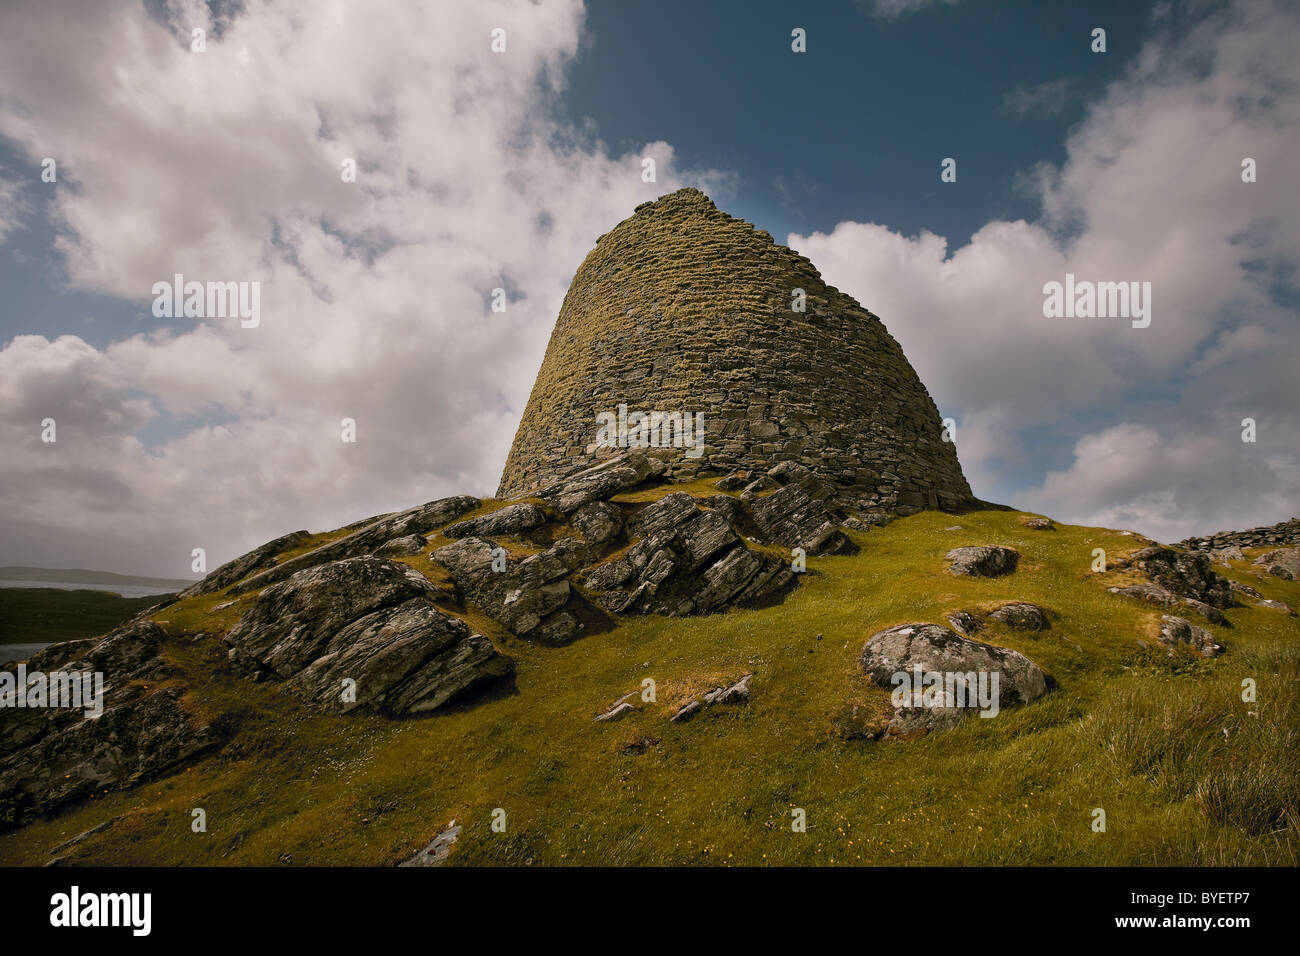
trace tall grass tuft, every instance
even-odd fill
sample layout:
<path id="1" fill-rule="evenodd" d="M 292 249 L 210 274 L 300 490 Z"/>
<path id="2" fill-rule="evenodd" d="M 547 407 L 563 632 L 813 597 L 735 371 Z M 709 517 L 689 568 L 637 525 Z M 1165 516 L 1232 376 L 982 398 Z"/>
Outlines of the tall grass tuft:
<path id="1" fill-rule="evenodd" d="M 1209 818 L 1222 825 L 1237 826 L 1256 834 L 1273 833 L 1293 841 L 1300 823 L 1300 646 L 1277 644 L 1244 652 L 1228 672 L 1194 677 L 1176 662 L 1162 669 L 1148 665 L 1139 667 L 1130 681 L 1094 709 L 1091 729 L 1104 750 L 1126 771 L 1147 777 L 1176 799 L 1190 796 Z M 1243 701 L 1243 678 L 1254 678 L 1257 698 L 1252 702 Z"/>

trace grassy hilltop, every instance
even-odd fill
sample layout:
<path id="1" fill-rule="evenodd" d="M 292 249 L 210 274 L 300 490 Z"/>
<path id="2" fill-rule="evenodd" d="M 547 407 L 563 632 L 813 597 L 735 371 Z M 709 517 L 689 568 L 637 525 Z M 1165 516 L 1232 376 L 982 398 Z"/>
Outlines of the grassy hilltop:
<path id="1" fill-rule="evenodd" d="M 522 641 L 474 610 L 458 611 L 518 664 L 513 683 L 474 701 L 421 719 L 314 715 L 270 684 L 249 682 L 226 669 L 222 635 L 257 597 L 219 593 L 188 599 L 155 615 L 169 633 L 165 656 L 182 670 L 186 704 L 201 713 L 231 713 L 239 728 L 224 747 L 163 779 L 102 795 L 0 837 L 0 863 L 41 865 L 56 845 L 104 823 L 112 824 L 62 852 L 72 864 L 392 864 L 411 856 L 453 819 L 463 827 L 452 864 L 1121 864 L 1296 864 L 1300 855 L 1300 624 L 1281 611 L 1253 606 L 1230 609 L 1231 629 L 1206 625 L 1227 651 L 1215 660 L 1165 650 L 1154 638 L 1161 612 L 1105 590 L 1128 582 L 1123 572 L 1091 573 L 1093 548 L 1117 557 L 1146 543 L 1137 536 L 1096 528 L 1027 529 L 1016 511 L 984 511 L 957 516 L 929 511 L 851 535 L 859 554 L 810 558 L 800 585 L 777 606 L 692 618 L 631 617 L 558 648 Z M 890 711 L 887 690 L 869 685 L 856 664 L 865 641 L 880 629 L 1021 598 L 1055 612 L 1050 630 L 1029 634 L 994 625 L 977 638 L 1022 652 L 1042 667 L 1055 687 L 1035 702 L 918 739 L 885 742 L 862 734 Z M 954 577 L 943 570 L 949 548 L 985 542 L 1011 546 L 1022 553 L 1018 571 L 1000 579 Z M 749 703 L 709 708 L 687 724 L 668 721 L 688 696 L 753 673 Z M 1275 600 L 1300 607 L 1300 583 L 1258 574 L 1248 555 L 1223 572 Z M 657 683 L 657 700 L 616 722 L 592 722 L 614 700 L 639 689 L 647 676 Z M 672 491 L 714 492 L 706 481 L 616 496 L 622 506 Z M 445 573 L 424 552 L 400 559 L 436 580 Z M 192 809 L 206 810 L 207 833 L 191 832 Z M 808 831 L 791 832 L 793 808 L 806 810 Z M 1257 681 L 1257 702 L 1241 701 L 1242 680 Z M 1093 808 L 1105 809 L 1107 832 L 1092 831 Z M 296 555 L 342 534 L 334 531 L 293 549 Z M 495 808 L 506 811 L 505 833 L 490 827 Z"/>

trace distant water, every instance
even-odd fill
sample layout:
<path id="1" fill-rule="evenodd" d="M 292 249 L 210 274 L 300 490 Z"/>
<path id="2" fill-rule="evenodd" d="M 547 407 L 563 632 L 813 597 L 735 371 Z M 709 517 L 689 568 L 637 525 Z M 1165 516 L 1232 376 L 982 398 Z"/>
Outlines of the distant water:
<path id="1" fill-rule="evenodd" d="M 39 651 L 49 646 L 49 643 L 24 643 L 0 645 L 0 664 L 3 664 L 26 660 Z"/>
<path id="2" fill-rule="evenodd" d="M 48 582 L 42 581 L 0 579 L 0 588 L 54 588 L 68 590 L 92 590 L 112 592 L 127 598 L 135 598 L 174 593 L 175 588 L 170 589 L 153 585 L 127 585 L 112 583 Z"/>

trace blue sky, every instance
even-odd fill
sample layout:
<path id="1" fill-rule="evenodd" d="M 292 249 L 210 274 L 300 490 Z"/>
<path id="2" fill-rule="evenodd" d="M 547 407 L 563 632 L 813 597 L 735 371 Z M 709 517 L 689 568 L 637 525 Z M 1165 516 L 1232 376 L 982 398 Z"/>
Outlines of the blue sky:
<path id="1" fill-rule="evenodd" d="M 288 530 L 325 528 L 451 493 L 491 494 L 570 277 L 594 241 L 641 202 L 688 183 L 810 257 L 825 277 L 882 316 L 945 414 L 958 420 L 958 453 L 977 494 L 1072 521 L 1135 528 L 1162 539 L 1289 518 L 1300 495 L 1296 271 L 1299 257 L 1300 11 L 1286 2 L 1051 3 L 968 0 L 870 0 L 797 6 L 776 3 L 380 2 L 323 14 L 310 3 L 142 2 L 14 1 L 0 10 L 0 440 L 0 561 L 185 576 L 193 546 L 220 562 Z M 266 320 L 251 332 L 230 321 L 154 319 L 150 287 L 174 275 L 261 282 Z M 1140 332 L 1121 320 L 1046 321 L 1040 287 L 1068 272 L 1099 281 L 1151 281 L 1156 318 Z M 506 315 L 489 312 L 490 288 L 505 283 L 512 295 Z M 338 420 L 357 419 L 361 441 L 339 448 Z M 337 175 L 342 158 L 356 158 L 362 175 L 350 186 Z M 40 443 L 38 422 L 57 418 L 59 443 Z M 39 181 L 44 156 L 59 159 L 58 184 Z M 658 159 L 658 182 L 639 181 L 643 156 Z M 957 159 L 957 183 L 940 182 L 939 162 Z M 488 35 L 506 28 L 508 52 L 492 54 Z M 792 28 L 806 29 L 808 53 L 790 51 Z M 1258 420 L 1258 441 L 1240 441 L 1244 417 Z M 1090 51 L 1093 28 L 1106 29 L 1107 53 Z M 1258 181 L 1242 183 L 1240 162 L 1258 161 Z M 206 50 L 191 49 L 194 27 L 207 29 Z"/>
<path id="2" fill-rule="evenodd" d="M 1024 0 L 932 6 L 893 20 L 874 17 L 851 2 L 815 4 L 792 13 L 789 3 L 746 3 L 741 17 L 733 6 L 635 0 L 591 5 L 586 25 L 589 34 L 570 72 L 563 106 L 574 120 L 592 119 L 603 140 L 622 149 L 660 138 L 672 144 L 685 168 L 722 168 L 737 174 L 735 193 L 718 197 L 734 213 L 778 235 L 831 229 L 842 220 L 885 223 L 909 235 L 925 228 L 961 243 L 989 219 L 1033 218 L 1038 205 L 1016 189 L 1017 177 L 1040 162 L 1062 162 L 1066 131 L 1147 39 L 1150 3 L 1057 4 Z M 1056 82 L 1064 85 L 1049 109 L 1021 116 L 1010 109 L 1018 93 Z M 938 182 L 938 163 L 949 155 L 959 160 L 957 189 Z M 792 55 L 789 31 L 796 25 L 807 29 L 808 54 Z M 1091 29 L 1107 28 L 1108 54 L 1090 52 Z"/>

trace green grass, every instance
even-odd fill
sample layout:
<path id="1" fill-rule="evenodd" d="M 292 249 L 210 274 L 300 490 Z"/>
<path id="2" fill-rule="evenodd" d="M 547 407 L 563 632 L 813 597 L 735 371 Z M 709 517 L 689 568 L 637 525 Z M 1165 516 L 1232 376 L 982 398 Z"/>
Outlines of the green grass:
<path id="1" fill-rule="evenodd" d="M 85 805 L 0 838 L 0 863 L 43 864 L 51 846 L 113 817 L 119 822 L 70 851 L 78 864 L 389 864 L 411 855 L 453 818 L 465 826 L 451 861 L 458 864 L 1200 864 L 1295 864 L 1300 841 L 1295 825 L 1299 627 L 1294 619 L 1269 609 L 1233 608 L 1234 629 L 1211 628 L 1228 652 L 1212 662 L 1144 650 L 1159 613 L 1104 589 L 1119 577 L 1089 573 L 1094 546 L 1115 555 L 1139 546 L 1134 539 L 1107 530 L 1061 526 L 1055 533 L 1025 529 L 1017 512 L 986 511 L 956 517 L 929 511 L 853 537 L 860 554 L 812 559 L 800 586 L 778 607 L 691 619 L 637 618 L 559 649 L 528 645 L 474 614 L 470 621 L 518 661 L 514 687 L 472 706 L 413 720 L 306 715 L 274 689 L 224 674 L 219 632 L 241 613 L 241 606 L 210 614 L 220 595 L 175 606 L 158 614 L 177 635 L 167 652 L 190 676 L 194 707 L 234 714 L 241 728 L 227 748 L 159 782 L 97 796 Z M 1021 651 L 1040 664 L 1058 686 L 1041 700 L 919 740 L 895 742 L 844 739 L 836 722 L 855 702 L 875 714 L 886 707 L 887 691 L 868 686 L 855 665 L 864 641 L 880 628 L 1010 599 L 1031 600 L 1059 613 L 1049 631 L 1029 635 L 996 628 L 980 636 Z M 1010 545 L 1023 554 L 1019 571 L 1005 579 L 964 579 L 945 574 L 943 554 L 954 546 L 986 543 Z M 709 709 L 687 724 L 667 722 L 686 694 L 754 672 L 750 704 Z M 619 722 L 595 725 L 593 717 L 648 676 L 657 682 L 657 700 Z M 1271 597 L 1300 606 L 1300 583 L 1257 578 L 1245 563 L 1230 572 Z M 190 832 L 191 809 L 207 811 L 208 833 Z M 792 833 L 790 810 L 806 810 L 809 832 Z M 1242 678 L 1257 680 L 1258 702 L 1240 701 Z M 1106 810 L 1107 832 L 1091 830 L 1094 807 Z M 506 810 L 505 833 L 490 829 L 493 809 Z"/>
<path id="2" fill-rule="evenodd" d="M 155 595 L 138 598 L 125 598 L 115 593 L 96 590 L 69 590 L 54 588 L 0 588 L 0 644 L 54 642 L 87 638 L 103 635 L 139 612 L 163 600 L 166 595 Z"/>

